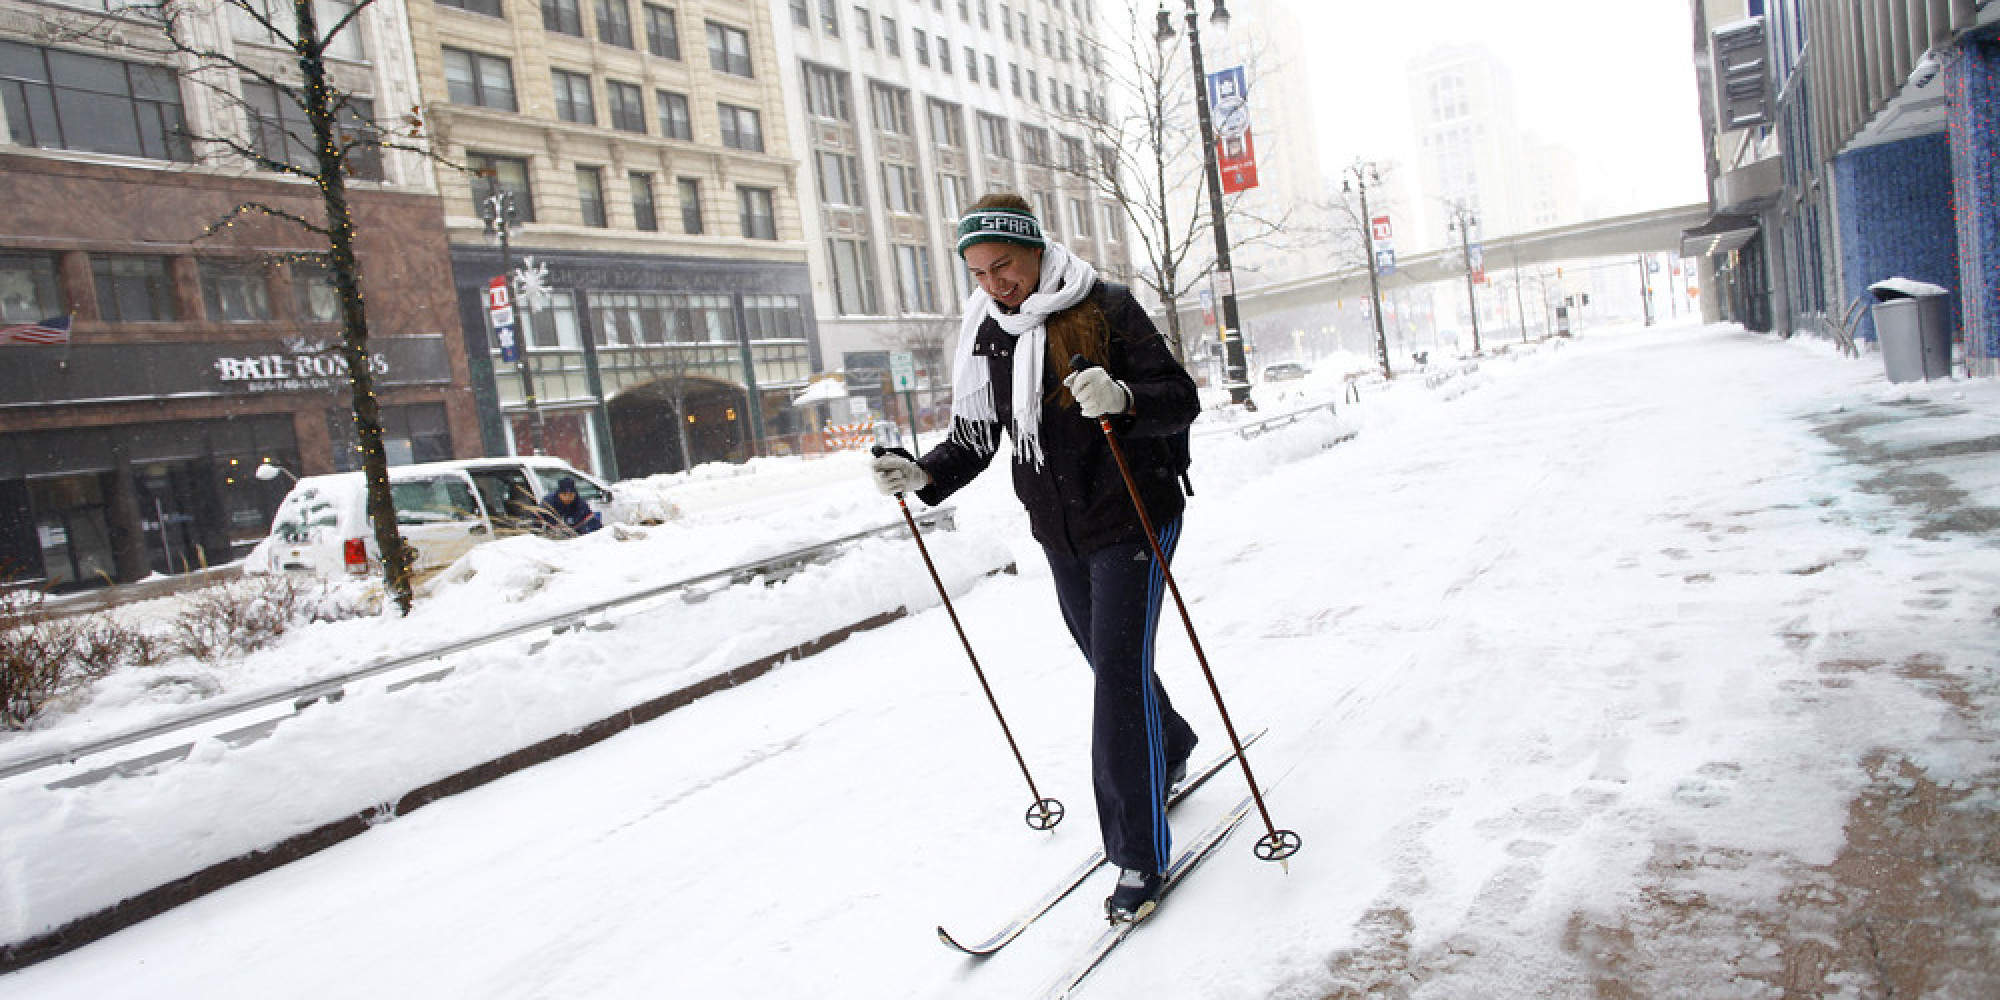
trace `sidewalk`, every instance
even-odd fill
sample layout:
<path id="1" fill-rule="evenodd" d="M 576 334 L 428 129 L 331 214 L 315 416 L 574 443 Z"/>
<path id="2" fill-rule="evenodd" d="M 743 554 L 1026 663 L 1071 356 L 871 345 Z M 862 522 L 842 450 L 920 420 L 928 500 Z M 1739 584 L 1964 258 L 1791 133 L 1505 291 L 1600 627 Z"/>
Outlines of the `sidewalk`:
<path id="1" fill-rule="evenodd" d="M 2000 661 L 2000 606 L 1967 606 L 1952 575 L 1911 564 L 1907 592 L 1881 594 L 1880 601 L 1902 606 L 1893 629 L 1805 615 L 1785 638 L 1816 665 L 1820 691 L 1851 688 L 1862 675 L 1896 677 L 1946 706 L 1948 723 L 1926 746 L 1901 750 L 1857 749 L 1865 781 L 1850 799 L 1843 846 L 1830 863 L 1806 863 L 1782 854 L 1683 842 L 1657 845 L 1644 888 L 1615 915 L 1574 913 L 1562 942 L 1568 957 L 1590 971 L 1578 994 L 1604 1000 L 1855 997 L 1978 1000 L 2000 997 L 2000 766 L 1955 771 L 1952 764 L 2000 759 L 1992 664 Z M 1877 535 L 1991 549 L 1995 557 L 1972 576 L 1988 586 L 2000 578 L 2000 384 L 1989 381 L 1868 389 L 1862 402 L 1808 417 L 1811 432 L 1832 446 L 1836 459 L 1817 504 Z M 1364 945 L 1339 956 L 1327 1000 L 1432 995 L 1424 986 L 1480 959 L 1478 946 L 1418 947 L 1409 914 L 1387 907 L 1371 911 L 1355 930 Z M 1968 627 L 1983 630 L 1994 655 L 1977 671 L 1909 637 L 1955 626 L 1960 644 Z M 1845 553 L 1854 561 L 1906 559 L 1910 551 L 1887 546 Z M 1836 562 L 1789 567 L 1791 574 L 1812 576 Z M 1739 775 L 1711 764 L 1717 784 L 1729 786 Z M 1820 692 L 1801 688 L 1797 700 L 1815 704 Z M 1725 524 L 1717 532 L 1755 530 Z"/>

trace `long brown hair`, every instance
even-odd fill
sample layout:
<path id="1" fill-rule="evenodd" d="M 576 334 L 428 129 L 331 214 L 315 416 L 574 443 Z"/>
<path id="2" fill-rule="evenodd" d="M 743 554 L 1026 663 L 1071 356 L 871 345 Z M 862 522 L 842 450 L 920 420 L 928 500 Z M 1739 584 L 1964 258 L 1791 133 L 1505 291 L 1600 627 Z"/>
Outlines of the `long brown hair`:
<path id="1" fill-rule="evenodd" d="M 1081 355 L 1100 367 L 1108 364 L 1110 331 L 1108 321 L 1094 299 L 1087 297 L 1076 305 L 1050 317 L 1045 324 L 1048 353 L 1047 364 L 1060 375 L 1069 373 L 1071 357 Z M 1034 215 L 1033 207 L 1019 194 L 1008 192 L 994 192 L 981 197 L 968 208 L 967 213 L 1002 208 Z M 1072 401 L 1067 390 L 1059 385 L 1049 400 L 1066 406 Z"/>

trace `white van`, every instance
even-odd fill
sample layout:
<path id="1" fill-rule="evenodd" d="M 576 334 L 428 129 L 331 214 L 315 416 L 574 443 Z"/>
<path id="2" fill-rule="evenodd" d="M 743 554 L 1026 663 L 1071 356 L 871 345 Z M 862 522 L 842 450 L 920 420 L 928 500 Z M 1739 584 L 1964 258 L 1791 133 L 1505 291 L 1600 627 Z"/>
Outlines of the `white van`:
<path id="1" fill-rule="evenodd" d="M 653 523 L 672 517 L 672 507 L 659 499 L 621 498 L 609 486 L 555 458 L 540 455 L 459 460 L 393 467 L 388 471 L 400 532 L 418 553 L 412 571 L 421 576 L 448 566 L 472 547 L 499 538 L 534 530 L 533 507 L 555 490 L 558 480 L 568 478 L 606 524 Z M 300 478 L 279 505 L 270 534 L 247 554 L 242 569 L 249 574 L 298 572 L 323 577 L 366 576 L 380 571 L 380 555 L 368 515 L 366 485 L 361 471 Z"/>

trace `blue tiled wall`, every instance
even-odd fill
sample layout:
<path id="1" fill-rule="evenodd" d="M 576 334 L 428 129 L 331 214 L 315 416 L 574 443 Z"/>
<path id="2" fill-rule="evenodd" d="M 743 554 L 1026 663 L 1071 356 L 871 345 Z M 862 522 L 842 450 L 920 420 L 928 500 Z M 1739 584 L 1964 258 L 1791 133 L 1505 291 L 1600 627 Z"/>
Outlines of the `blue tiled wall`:
<path id="1" fill-rule="evenodd" d="M 1990 30 L 1985 37 L 1960 44 L 1947 63 L 1945 78 L 1948 119 L 1956 185 L 1957 241 L 1961 256 L 1962 309 L 1960 313 L 1968 368 L 1975 374 L 2000 375 L 2000 44 Z"/>
<path id="2" fill-rule="evenodd" d="M 1868 286 L 1888 277 L 1905 277 L 1953 290 L 1953 316 L 1958 316 L 1957 291 L 1961 280 L 1957 254 L 1958 230 L 1953 212 L 1953 156 L 1947 133 L 1941 133 L 1845 153 L 1835 161 L 1839 224 L 1839 242 L 1844 291 L 1847 301 L 1867 295 Z M 1875 336 L 1872 318 L 1864 313 L 1856 335 L 1870 339 Z"/>

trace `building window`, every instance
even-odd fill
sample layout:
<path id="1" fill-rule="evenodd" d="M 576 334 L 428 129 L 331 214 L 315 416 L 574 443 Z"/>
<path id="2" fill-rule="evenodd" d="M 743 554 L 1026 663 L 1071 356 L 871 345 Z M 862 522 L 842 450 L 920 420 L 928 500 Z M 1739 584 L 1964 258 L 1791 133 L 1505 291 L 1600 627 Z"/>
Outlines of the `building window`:
<path id="1" fill-rule="evenodd" d="M 940 200 L 940 209 L 946 218 L 955 221 L 962 216 L 969 202 L 967 195 L 969 185 L 965 177 L 953 174 L 940 174 L 939 178 Z"/>
<path id="2" fill-rule="evenodd" d="M 884 182 L 885 206 L 889 211 L 907 214 L 922 214 L 921 190 L 918 171 L 915 167 L 885 162 L 881 167 Z"/>
<path id="3" fill-rule="evenodd" d="M 1092 220 L 1087 202 L 1080 199 L 1071 199 L 1069 203 L 1071 224 L 1069 235 L 1074 239 L 1083 240 L 1094 239 Z"/>
<path id="4" fill-rule="evenodd" d="M 856 37 L 864 47 L 872 49 L 874 45 L 872 18 L 868 9 L 858 5 L 853 8 L 856 26 Z"/>
<path id="5" fill-rule="evenodd" d="M 772 190 L 765 188 L 739 187 L 739 206 L 742 235 L 748 239 L 777 240 Z"/>
<path id="6" fill-rule="evenodd" d="M 829 253 L 834 279 L 837 311 L 843 315 L 879 315 L 872 251 L 866 240 L 828 239 Z"/>
<path id="7" fill-rule="evenodd" d="M 866 204 L 859 183 L 857 160 L 853 155 L 821 150 L 814 153 L 820 200 L 824 205 L 860 208 Z"/>
<path id="8" fill-rule="evenodd" d="M 875 127 L 881 132 L 907 137 L 913 135 L 909 94 L 907 90 L 877 82 L 870 85 L 871 99 Z"/>
<path id="9" fill-rule="evenodd" d="M 230 35 L 237 40 L 290 50 L 290 42 L 271 27 L 289 24 L 293 14 L 291 0 L 238 0 L 234 3 L 219 6 L 229 22 Z M 360 60 L 365 58 L 358 18 L 340 32 L 326 39 L 325 54 L 335 59 Z M 353 0 L 315 0 L 313 7 L 320 30 L 325 32 L 354 9 Z M 163 5 L 147 3 L 114 3 L 101 1 L 91 3 L 70 5 L 95 7 L 116 12 L 127 12 L 158 21 Z"/>
<path id="10" fill-rule="evenodd" d="M 978 16 L 978 22 L 981 29 L 991 31 L 989 0 L 978 0 L 977 12 Z"/>
<path id="11" fill-rule="evenodd" d="M 1004 36 L 1010 42 L 1015 39 L 1015 33 L 1013 16 L 1006 4 L 1001 4 L 999 8 L 999 18 L 1001 22 Z"/>
<path id="12" fill-rule="evenodd" d="M 1106 240 L 1115 242 L 1120 240 L 1123 220 L 1117 205 L 1112 203 L 1106 203 L 1102 206 L 1104 211 L 1104 231 Z"/>
<path id="13" fill-rule="evenodd" d="M 185 123 L 178 79 L 170 68 L 127 62 L 0 40 L 0 91 L 12 140 L 21 145 L 192 162 L 192 150 L 184 134 Z"/>
<path id="14" fill-rule="evenodd" d="M 704 232 L 699 180 L 690 178 L 679 178 L 677 182 L 679 195 L 683 232 L 689 235 L 698 235 Z"/>
<path id="15" fill-rule="evenodd" d="M 941 35 L 938 38 L 938 46 L 937 57 L 939 70 L 943 73 L 949 75 L 954 72 L 953 66 L 952 47 L 948 40 Z"/>
<path id="16" fill-rule="evenodd" d="M 1033 193 L 1036 207 L 1035 214 L 1046 230 L 1051 234 L 1062 232 L 1062 217 L 1059 211 L 1060 206 L 1054 193 L 1049 191 L 1038 191 Z"/>
<path id="17" fill-rule="evenodd" d="M 531 350 L 580 349 L 581 339 L 577 324 L 573 293 L 565 291 L 551 292 L 547 308 L 540 309 L 519 308 L 516 313 L 524 319 L 523 340 Z"/>
<path id="18" fill-rule="evenodd" d="M 830 37 L 839 37 L 838 13 L 837 8 L 838 0 L 821 0 L 821 26 L 823 33 Z"/>
<path id="19" fill-rule="evenodd" d="M 896 245 L 894 251 L 901 310 L 905 313 L 934 313 L 938 312 L 934 278 L 930 256 L 924 247 Z"/>
<path id="20" fill-rule="evenodd" d="M 825 119 L 847 122 L 852 122 L 848 74 L 843 72 L 811 64 L 804 64 L 806 105 L 810 115 Z"/>
<path id="21" fill-rule="evenodd" d="M 567 34 L 578 37 L 583 37 L 580 15 L 579 0 L 540 0 L 545 30 Z"/>
<path id="22" fill-rule="evenodd" d="M 1039 79 L 1036 72 L 1031 69 L 1027 71 L 1027 89 L 1029 102 L 1040 103 L 1040 92 Z"/>
<path id="23" fill-rule="evenodd" d="M 1023 90 L 1021 69 L 1018 63 L 1009 63 L 1010 83 L 1012 95 L 1018 98 L 1022 96 Z"/>
<path id="24" fill-rule="evenodd" d="M 989 89 L 1000 90 L 1000 85 L 996 59 L 991 55 L 985 56 L 986 78 Z"/>
<path id="25" fill-rule="evenodd" d="M 91 260 L 100 320 L 117 323 L 173 321 L 179 318 L 168 271 L 167 258 L 159 256 L 93 256 Z M 7 273 L 0 263 L 0 293 L 11 295 L 7 290 Z M 34 317 L 34 321 L 49 318 L 58 313 L 51 312 Z M 49 277 L 53 289 L 53 271 Z"/>
<path id="26" fill-rule="evenodd" d="M 467 167 L 472 171 L 471 184 L 475 217 L 482 215 L 482 209 L 488 199 L 498 192 L 511 193 L 516 222 L 525 223 L 535 221 L 527 161 L 521 158 L 498 156 L 470 151 L 466 156 Z"/>
<path id="27" fill-rule="evenodd" d="M 504 17 L 501 6 L 501 0 L 437 0 L 439 5 L 454 8 L 498 18 Z"/>
<path id="28" fill-rule="evenodd" d="M 683 140 L 692 140 L 691 114 L 688 99 L 685 95 L 669 91 L 661 90 L 655 92 L 661 133 L 664 137 Z"/>
<path id="29" fill-rule="evenodd" d="M 963 51 L 964 61 L 969 79 L 975 83 L 979 82 L 979 74 L 976 51 L 970 46 L 964 46 Z"/>
<path id="30" fill-rule="evenodd" d="M 556 115 L 562 121 L 581 124 L 595 125 L 594 109 L 589 76 L 562 70 L 553 70 L 552 75 Z"/>
<path id="31" fill-rule="evenodd" d="M 900 57 L 900 43 L 895 20 L 887 15 L 880 18 L 882 30 L 884 52 L 891 57 Z"/>
<path id="32" fill-rule="evenodd" d="M 636 229 L 643 231 L 656 231 L 659 229 L 652 173 L 632 172 L 628 176 Z"/>
<path id="33" fill-rule="evenodd" d="M 1081 176 L 1087 176 L 1090 170 L 1089 155 L 1085 144 L 1080 138 L 1061 136 L 1064 152 L 1064 165 L 1068 170 Z"/>
<path id="34" fill-rule="evenodd" d="M 982 153 L 989 158 L 1004 160 L 1012 160 L 1008 131 L 1008 124 L 1005 119 L 979 112 L 978 121 Z"/>
<path id="35" fill-rule="evenodd" d="M 313 172 L 318 169 L 317 156 L 312 147 L 312 129 L 294 93 L 261 81 L 246 78 L 242 84 L 242 94 L 250 130 L 251 146 L 264 160 Z M 350 97 L 340 111 L 339 139 L 348 145 L 343 152 L 346 175 L 376 182 L 383 179 L 379 131 L 374 127 L 372 101 Z"/>
<path id="36" fill-rule="evenodd" d="M 205 259 L 199 265 L 200 279 L 209 320 L 213 322 L 252 322 L 267 321 L 272 318 L 265 265 L 255 261 L 232 259 Z"/>
<path id="37" fill-rule="evenodd" d="M 47 253 L 0 253 L 0 322 L 35 322 L 65 315 L 69 312 L 60 294 L 55 256 Z"/>
<path id="38" fill-rule="evenodd" d="M 1020 128 L 1022 143 L 1022 162 L 1036 166 L 1051 166 L 1049 136 L 1044 128 L 1024 124 Z"/>
<path id="39" fill-rule="evenodd" d="M 682 58 L 676 14 L 673 10 L 646 3 L 644 9 L 648 50 L 654 56 L 678 60 Z M 794 3 L 795 13 L 803 14 L 803 3 Z"/>
<path id="40" fill-rule="evenodd" d="M 594 166 L 580 166 L 575 169 L 581 218 L 584 225 L 602 228 L 608 226 L 608 221 L 605 202 L 602 169 Z"/>
<path id="41" fill-rule="evenodd" d="M 926 67 L 931 65 L 929 42 L 929 37 L 923 30 L 913 28 L 912 35 L 912 45 L 914 57 L 919 64 Z"/>
<path id="42" fill-rule="evenodd" d="M 934 99 L 928 99 L 928 106 L 932 141 L 938 145 L 956 149 L 964 149 L 962 109 L 959 105 Z"/>
<path id="43" fill-rule="evenodd" d="M 611 126 L 616 129 L 642 134 L 647 131 L 641 88 L 637 85 L 607 80 L 607 105 Z"/>
<path id="44" fill-rule="evenodd" d="M 628 0 L 596 0 L 595 13 L 597 36 L 600 42 L 628 49 L 635 47 Z"/>
<path id="45" fill-rule="evenodd" d="M 795 27 L 809 27 L 811 23 L 811 17 L 808 0 L 790 0 L 790 10 Z"/>
<path id="46" fill-rule="evenodd" d="M 721 138 L 725 147 L 757 152 L 764 152 L 764 143 L 759 112 L 753 109 L 727 104 L 718 104 L 721 127 Z"/>
<path id="47" fill-rule="evenodd" d="M 445 47 L 442 52 L 449 99 L 454 103 L 487 107 L 508 111 L 517 111 L 515 90 L 511 77 L 511 66 L 507 59 L 481 53 Z"/>
<path id="48" fill-rule="evenodd" d="M 291 280 L 296 321 L 305 322 L 339 322 L 343 313 L 334 273 L 329 261 L 323 254 L 292 260 L 290 264 Z"/>
<path id="49" fill-rule="evenodd" d="M 709 21 L 707 25 L 707 36 L 711 68 L 715 71 L 748 78 L 753 76 L 748 34 L 741 29 Z"/>

